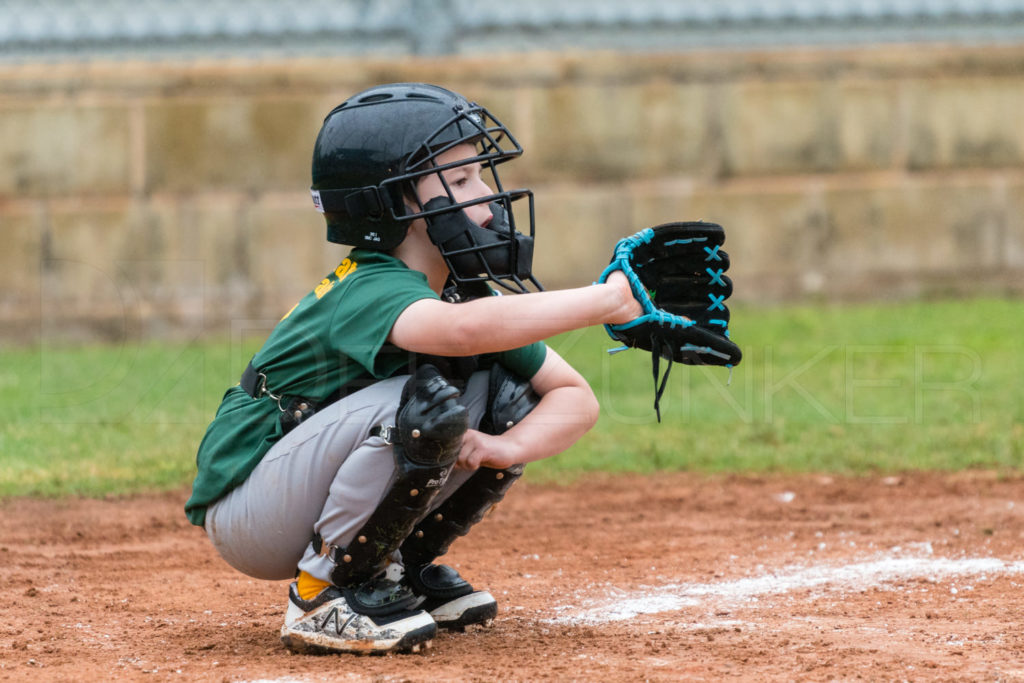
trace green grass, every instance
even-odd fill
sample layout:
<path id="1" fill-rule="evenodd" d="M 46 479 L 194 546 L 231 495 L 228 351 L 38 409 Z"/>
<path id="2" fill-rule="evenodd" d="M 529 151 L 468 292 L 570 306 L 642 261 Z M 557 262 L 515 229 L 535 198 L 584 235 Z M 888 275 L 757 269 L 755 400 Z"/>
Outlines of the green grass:
<path id="1" fill-rule="evenodd" d="M 560 456 L 531 466 L 528 476 L 538 481 L 567 480 L 587 471 L 634 472 L 685 470 L 704 472 L 823 471 L 837 473 L 895 472 L 911 469 L 1017 469 L 1024 454 L 1024 394 L 1019 330 L 1024 306 L 1015 300 L 985 300 L 834 307 L 795 307 L 733 310 L 733 336 L 744 350 L 744 362 L 731 373 L 721 368 L 674 366 L 662 404 L 662 424 L 655 422 L 650 357 L 635 350 L 610 356 L 604 350 L 615 345 L 599 327 L 563 335 L 550 343 L 589 379 L 603 405 L 600 423 L 579 444 Z M 260 339 L 242 341 L 66 348 L 47 344 L 0 352 L 0 410 L 5 417 L 0 436 L 0 496 L 81 494 L 92 496 L 182 487 L 192 480 L 195 449 L 226 388 L 232 385 Z"/>

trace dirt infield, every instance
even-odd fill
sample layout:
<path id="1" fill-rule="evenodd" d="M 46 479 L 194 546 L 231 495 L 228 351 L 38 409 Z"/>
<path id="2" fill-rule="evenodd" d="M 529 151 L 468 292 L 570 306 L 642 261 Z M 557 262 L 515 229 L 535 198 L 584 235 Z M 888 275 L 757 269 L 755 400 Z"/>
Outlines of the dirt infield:
<path id="1" fill-rule="evenodd" d="M 750 478 L 683 475 L 586 480 L 566 488 L 521 483 L 472 536 L 458 542 L 446 559 L 476 584 L 489 586 L 502 608 L 492 628 L 439 636 L 423 654 L 374 657 L 294 656 L 278 642 L 287 584 L 249 580 L 217 558 L 200 530 L 188 525 L 181 510 L 186 494 L 104 501 L 8 501 L 0 505 L 0 579 L 4 601 L 0 633 L 0 680 L 89 681 L 125 680 L 240 681 L 569 680 L 604 681 L 753 679 L 758 680 L 1024 680 L 1024 634 L 1021 611 L 1024 577 L 1024 479 L 973 473 L 848 479 L 815 476 Z"/>

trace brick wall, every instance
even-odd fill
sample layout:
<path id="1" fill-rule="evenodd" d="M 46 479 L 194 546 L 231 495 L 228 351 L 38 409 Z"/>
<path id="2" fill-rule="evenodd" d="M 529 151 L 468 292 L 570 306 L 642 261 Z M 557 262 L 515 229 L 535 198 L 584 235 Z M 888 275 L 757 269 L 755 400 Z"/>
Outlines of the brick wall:
<path id="1" fill-rule="evenodd" d="M 323 242 L 323 225 L 307 197 L 312 143 L 324 114 L 348 95 L 377 82 L 416 80 L 440 83 L 482 102 L 511 127 L 526 149 L 523 159 L 503 167 L 509 186 L 529 186 L 537 193 L 538 275 L 550 288 L 588 284 L 602 267 L 616 238 L 661 221 L 702 218 L 726 225 L 738 301 L 768 302 L 806 298 L 849 299 L 1024 291 L 1024 48 L 944 49 L 920 47 L 845 52 L 835 50 L 744 53 L 523 55 L 467 60 L 304 60 L 277 62 L 161 64 L 129 63 L 0 67 L 0 334 L 0 338 L 164 336 L 267 328 L 344 256 L 345 248 Z"/>

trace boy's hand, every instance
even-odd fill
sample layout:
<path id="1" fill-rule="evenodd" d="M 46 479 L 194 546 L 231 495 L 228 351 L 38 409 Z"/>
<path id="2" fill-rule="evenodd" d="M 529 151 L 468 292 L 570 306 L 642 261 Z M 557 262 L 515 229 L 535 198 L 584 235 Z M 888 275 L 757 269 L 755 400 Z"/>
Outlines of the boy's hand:
<path id="1" fill-rule="evenodd" d="M 482 466 L 501 470 L 519 463 L 513 451 L 514 447 L 510 440 L 497 436 L 490 435 L 471 429 L 464 435 L 460 452 L 455 466 L 460 469 L 475 470 Z"/>
<path id="2" fill-rule="evenodd" d="M 626 324 L 643 315 L 643 308 L 641 304 L 634 296 L 628 280 L 623 271 L 614 271 L 608 276 L 606 283 L 616 288 L 616 293 L 620 301 L 619 311 L 608 322 L 612 324 Z"/>

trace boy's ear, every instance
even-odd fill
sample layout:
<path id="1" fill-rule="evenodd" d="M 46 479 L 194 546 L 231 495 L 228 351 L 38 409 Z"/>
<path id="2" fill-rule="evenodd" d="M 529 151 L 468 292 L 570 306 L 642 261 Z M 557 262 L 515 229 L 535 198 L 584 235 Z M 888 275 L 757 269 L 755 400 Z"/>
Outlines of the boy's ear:
<path id="1" fill-rule="evenodd" d="M 419 198 L 416 193 L 416 182 L 412 180 L 408 182 L 402 182 L 401 197 L 406 203 L 406 208 L 409 209 L 410 213 L 417 213 L 421 212 Z"/>

